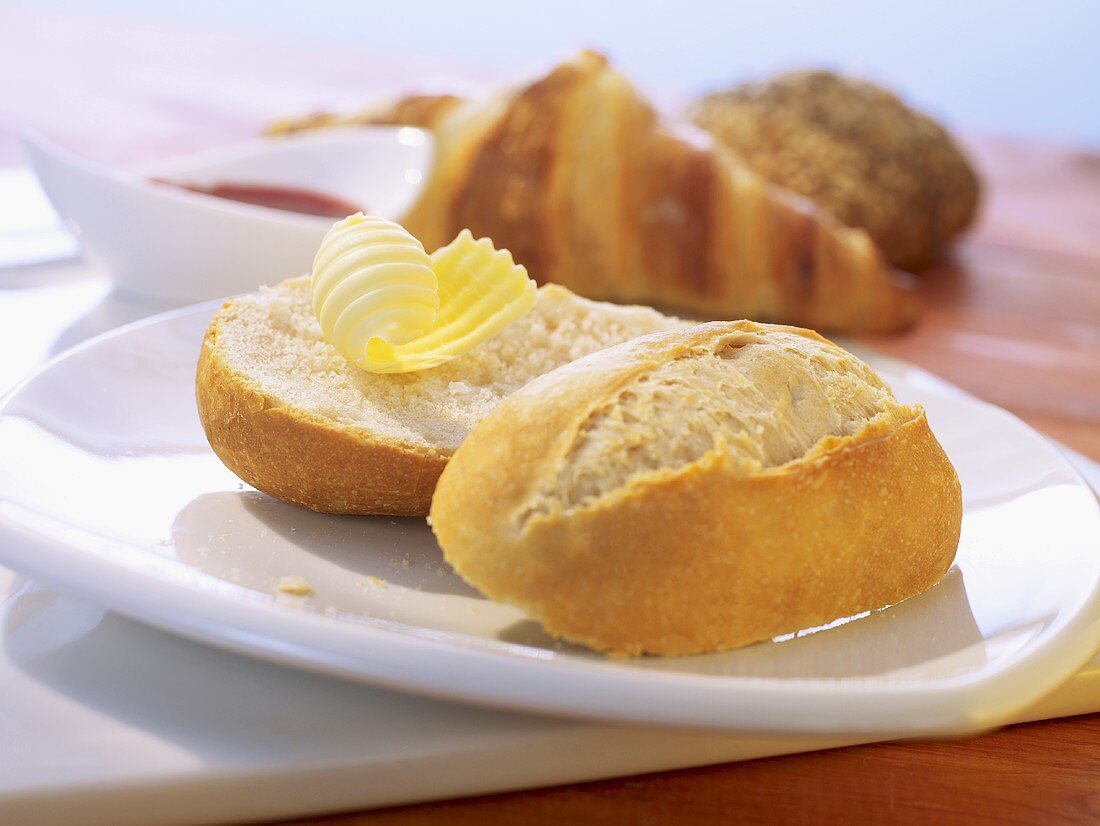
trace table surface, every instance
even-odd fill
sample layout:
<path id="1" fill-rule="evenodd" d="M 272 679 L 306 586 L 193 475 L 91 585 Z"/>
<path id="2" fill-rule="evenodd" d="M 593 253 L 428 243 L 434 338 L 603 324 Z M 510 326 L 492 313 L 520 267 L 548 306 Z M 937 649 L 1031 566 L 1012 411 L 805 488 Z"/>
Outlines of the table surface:
<path id="1" fill-rule="evenodd" d="M 1100 154 L 992 138 L 971 138 L 966 141 L 987 184 L 981 219 L 946 262 L 922 276 L 927 309 L 918 326 L 901 336 L 868 338 L 878 348 L 919 365 L 1014 413 L 1039 430 L 1100 461 Z M 982 815 L 1004 823 L 1100 821 L 1100 714 L 1022 725 L 963 741 L 884 744 L 604 782 L 301 821 L 316 824 L 405 823 L 703 822 L 736 813 L 746 823 L 877 819 L 954 822 Z M 266 118 L 338 99 L 366 99 L 378 88 L 440 72 L 439 65 L 378 66 L 376 57 L 274 44 L 244 44 L 197 32 L 160 30 L 64 17 L 41 18 L 0 13 L 0 73 L 26 79 L 0 101 L 0 164 L 17 162 L 15 132 L 30 125 L 98 158 L 125 162 L 252 135 Z"/>

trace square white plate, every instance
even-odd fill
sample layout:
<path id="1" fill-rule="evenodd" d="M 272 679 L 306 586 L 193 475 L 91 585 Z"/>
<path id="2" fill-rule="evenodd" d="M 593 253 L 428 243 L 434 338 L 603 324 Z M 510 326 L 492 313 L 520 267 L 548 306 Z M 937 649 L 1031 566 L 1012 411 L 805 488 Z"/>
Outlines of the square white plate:
<path id="1" fill-rule="evenodd" d="M 58 357 L 11 394 L 0 416 L 0 562 L 49 584 L 170 631 L 251 655 L 367 683 L 481 704 L 582 717 L 748 731 L 919 734 L 960 733 L 999 724 L 1071 675 L 1091 655 L 1100 637 L 1100 513 L 1093 493 L 1052 446 L 1008 413 L 943 389 L 894 361 L 872 361 L 904 401 L 920 401 L 962 478 L 965 503 L 963 535 L 955 567 L 937 588 L 895 607 L 785 639 L 719 655 L 614 661 L 551 641 L 518 610 L 487 601 L 449 571 L 422 519 L 328 517 L 284 505 L 241 485 L 208 449 L 193 406 L 193 377 L 199 342 L 214 305 L 201 305 L 121 328 Z M 305 577 L 317 592 L 304 600 L 277 594 L 278 580 L 293 573 Z"/>

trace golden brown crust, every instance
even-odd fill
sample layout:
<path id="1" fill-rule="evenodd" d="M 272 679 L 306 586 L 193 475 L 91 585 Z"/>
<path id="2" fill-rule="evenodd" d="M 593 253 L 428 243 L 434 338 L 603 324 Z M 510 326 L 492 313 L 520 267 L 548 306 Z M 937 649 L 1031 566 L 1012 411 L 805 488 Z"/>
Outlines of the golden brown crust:
<path id="1" fill-rule="evenodd" d="M 753 318 L 842 331 L 894 331 L 913 322 L 919 307 L 909 285 L 886 266 L 881 254 L 863 231 L 847 228 L 806 201 L 767 182 L 703 133 L 689 133 L 683 125 L 664 122 L 629 82 L 596 53 L 584 52 L 533 82 L 482 100 L 464 101 L 419 114 L 417 124 L 435 130 L 437 162 L 425 191 L 402 222 L 430 249 L 445 244 L 464 227 L 509 249 L 540 283 L 555 282 L 591 298 L 665 306 L 709 318 Z M 400 103 L 378 116 L 365 113 L 350 119 L 359 122 L 390 122 Z M 303 126 L 325 125 L 315 119 Z"/>
<path id="2" fill-rule="evenodd" d="M 745 323 L 709 325 L 637 339 L 547 374 L 508 398 L 473 430 L 440 477 L 430 518 L 446 557 L 458 572 L 490 597 L 518 605 L 559 636 L 612 653 L 678 655 L 727 649 L 893 604 L 935 585 L 951 564 L 958 543 L 962 510 L 959 479 L 919 409 L 873 420 L 852 437 L 828 438 L 799 460 L 748 477 L 731 472 L 718 451 L 684 467 L 637 479 L 584 507 L 542 513 L 529 507 L 541 480 L 559 466 L 583 420 L 630 377 Z"/>
<path id="3" fill-rule="evenodd" d="M 438 94 L 414 94 L 350 115 L 342 115 L 318 111 L 302 117 L 289 118 L 272 122 L 264 130 L 265 134 L 273 136 L 291 134 L 301 131 L 336 126 L 367 124 L 431 127 L 464 99 L 453 94 L 442 93 Z"/>
<path id="4" fill-rule="evenodd" d="M 379 124 L 407 125 L 430 128 L 464 99 L 454 95 L 444 93 L 442 94 L 419 94 L 407 96 L 393 102 L 391 106 L 373 111 L 370 116 L 370 122 Z"/>
<path id="5" fill-rule="evenodd" d="M 281 500 L 326 513 L 353 514 L 426 515 L 435 484 L 449 457 L 442 451 L 381 442 L 361 430 L 314 418 L 298 410 L 283 406 L 260 390 L 253 380 L 229 367 L 218 345 L 219 325 L 233 303 L 229 302 L 217 313 L 204 338 L 197 367 L 196 398 L 200 419 L 211 447 L 228 468 L 250 485 Z"/>
<path id="6" fill-rule="evenodd" d="M 889 91 L 871 83 L 823 71 L 799 71 L 713 93 L 692 104 L 686 116 L 713 135 L 765 178 L 808 197 L 849 226 L 865 228 L 895 266 L 917 270 L 933 262 L 950 240 L 973 221 L 981 190 L 976 172 L 950 134 L 932 119 L 911 109 Z"/>
<path id="7" fill-rule="evenodd" d="M 553 211 L 547 195 L 555 160 L 554 134 L 563 117 L 562 107 L 568 103 L 568 91 L 576 79 L 576 69 L 564 67 L 529 86 L 521 99 L 506 109 L 477 144 L 462 167 L 455 169 L 454 189 L 477 197 L 447 197 L 445 227 L 469 228 L 477 237 L 508 238 L 502 244 L 534 274 L 553 271 L 557 243 L 550 242 L 555 232 Z"/>

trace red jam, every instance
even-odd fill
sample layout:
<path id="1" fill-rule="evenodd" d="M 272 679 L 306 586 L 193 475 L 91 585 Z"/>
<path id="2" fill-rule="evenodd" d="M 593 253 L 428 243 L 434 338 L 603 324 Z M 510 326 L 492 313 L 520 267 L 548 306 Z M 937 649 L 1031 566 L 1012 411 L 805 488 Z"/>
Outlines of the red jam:
<path id="1" fill-rule="evenodd" d="M 360 211 L 366 211 L 364 207 L 327 194 L 304 189 L 276 186 L 227 182 L 204 186 L 177 183 L 154 178 L 155 183 L 166 184 L 190 191 L 239 202 L 280 210 L 335 219 L 342 218 Z"/>

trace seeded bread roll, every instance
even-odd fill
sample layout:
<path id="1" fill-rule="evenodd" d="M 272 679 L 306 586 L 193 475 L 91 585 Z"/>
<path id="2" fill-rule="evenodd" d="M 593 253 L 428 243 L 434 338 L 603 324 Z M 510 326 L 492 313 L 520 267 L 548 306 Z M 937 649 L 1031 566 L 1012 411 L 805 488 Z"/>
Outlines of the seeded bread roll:
<path id="1" fill-rule="evenodd" d="M 426 515 L 438 474 L 471 427 L 506 395 L 534 377 L 600 348 L 684 323 L 648 308 L 617 306 L 583 299 L 556 285 L 541 288 L 533 311 L 477 347 L 442 366 L 414 373 L 381 375 L 364 371 L 345 359 L 324 339 L 311 305 L 308 275 L 228 300 L 212 319 L 201 348 L 196 383 L 198 411 L 209 442 L 221 460 L 243 480 L 274 497 L 318 511 L 343 514 Z"/>
<path id="2" fill-rule="evenodd" d="M 610 653 L 682 655 L 727 649 L 896 603 L 934 585 L 949 568 L 958 543 L 962 512 L 959 480 L 920 408 L 898 404 L 880 378 L 859 360 L 810 330 L 740 321 L 710 323 L 635 339 L 555 369 L 508 397 L 474 428 L 442 474 L 432 505 L 431 522 L 449 564 L 492 599 L 517 604 L 559 637 Z"/>
<path id="3" fill-rule="evenodd" d="M 974 220 L 981 192 L 978 176 L 961 147 L 944 128 L 928 116 L 910 108 L 890 91 L 869 82 L 824 71 L 800 71 L 780 75 L 760 83 L 750 83 L 704 97 L 689 108 L 687 116 L 718 139 L 764 178 L 810 198 L 848 226 L 865 228 L 893 265 L 910 270 L 921 270 L 939 257 L 948 243 Z"/>

